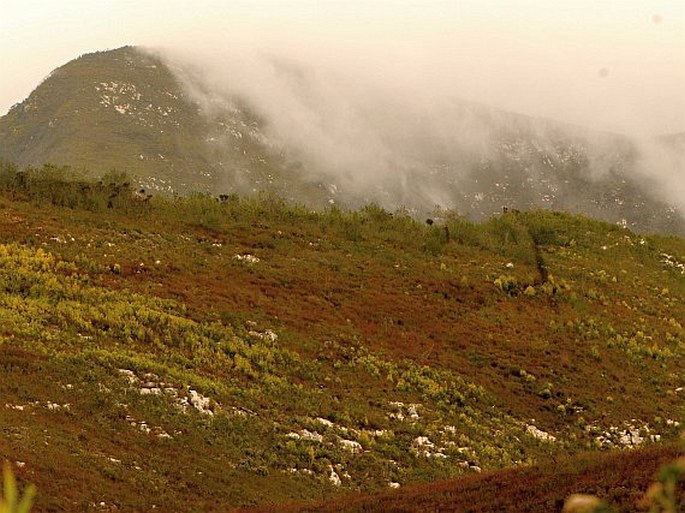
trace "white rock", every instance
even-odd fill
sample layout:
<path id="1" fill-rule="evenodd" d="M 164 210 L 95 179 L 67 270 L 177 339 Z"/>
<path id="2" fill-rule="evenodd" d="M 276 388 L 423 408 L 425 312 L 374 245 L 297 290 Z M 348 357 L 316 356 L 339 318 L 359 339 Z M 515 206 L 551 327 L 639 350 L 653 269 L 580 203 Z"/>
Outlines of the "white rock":
<path id="1" fill-rule="evenodd" d="M 299 473 L 307 475 L 314 475 L 314 472 L 310 469 L 298 469 L 294 467 L 288 470 L 292 473 Z"/>
<path id="2" fill-rule="evenodd" d="M 409 416 L 412 420 L 416 420 L 419 419 L 419 415 L 417 409 L 417 405 L 413 404 L 412 404 L 407 408 L 407 412 Z"/>
<path id="3" fill-rule="evenodd" d="M 340 486 L 341 484 L 341 480 L 339 476 L 332 467 L 330 468 L 329 481 L 335 486 Z"/>
<path id="4" fill-rule="evenodd" d="M 432 448 L 434 447 L 434 443 L 427 437 L 423 436 L 420 436 L 414 439 L 414 445 L 415 445 L 421 448 Z"/>
<path id="5" fill-rule="evenodd" d="M 556 437 L 544 431 L 539 429 L 533 425 L 526 425 L 526 431 L 535 438 L 539 440 L 552 443 L 556 441 Z"/>
<path id="6" fill-rule="evenodd" d="M 48 401 L 45 406 L 49 409 L 47 410 L 56 411 L 66 410 L 69 411 L 70 409 L 70 404 L 66 404 L 62 405 Z"/>
<path id="7" fill-rule="evenodd" d="M 128 380 L 130 384 L 134 384 L 138 382 L 139 380 L 133 371 L 128 369 L 118 369 L 119 373 L 126 377 Z"/>
<path id="8" fill-rule="evenodd" d="M 306 429 L 304 429 L 299 432 L 301 438 L 304 440 L 312 441 L 320 443 L 323 441 L 323 436 L 320 434 L 316 432 L 312 432 Z"/>
<path id="9" fill-rule="evenodd" d="M 395 489 L 399 489 L 401 485 L 397 482 L 391 482 L 388 484 L 389 488 Z"/>
<path id="10" fill-rule="evenodd" d="M 189 396 L 189 401 L 192 406 L 196 409 L 202 413 L 209 415 L 213 415 L 213 412 L 210 408 L 211 400 L 191 388 L 188 392 L 190 397 Z"/>
<path id="11" fill-rule="evenodd" d="M 444 459 L 448 457 L 443 452 L 444 448 L 435 449 L 435 445 L 428 437 L 420 436 L 415 438 L 412 444 L 412 451 L 415 455 L 427 458 Z"/>
<path id="12" fill-rule="evenodd" d="M 253 255 L 249 254 L 236 254 L 233 258 L 239 261 L 241 261 L 245 262 L 249 264 L 254 264 L 259 262 L 260 260 L 259 258 Z"/>
<path id="13" fill-rule="evenodd" d="M 358 442 L 353 440 L 341 439 L 340 443 L 343 448 L 353 453 L 359 453 L 363 452 L 363 446 Z"/>
<path id="14" fill-rule="evenodd" d="M 327 419 L 321 417 L 317 417 L 315 420 L 319 423 L 322 424 L 327 427 L 334 427 L 335 425 L 333 422 Z"/>
<path id="15" fill-rule="evenodd" d="M 278 336 L 273 330 L 268 329 L 263 332 L 254 331 L 254 330 L 248 332 L 249 335 L 253 337 L 272 342 L 277 342 Z"/>
<path id="16" fill-rule="evenodd" d="M 621 436 L 619 439 L 619 443 L 624 446 L 633 446 L 642 444 L 644 440 L 640 434 L 639 430 L 635 429 L 627 429 Z"/>

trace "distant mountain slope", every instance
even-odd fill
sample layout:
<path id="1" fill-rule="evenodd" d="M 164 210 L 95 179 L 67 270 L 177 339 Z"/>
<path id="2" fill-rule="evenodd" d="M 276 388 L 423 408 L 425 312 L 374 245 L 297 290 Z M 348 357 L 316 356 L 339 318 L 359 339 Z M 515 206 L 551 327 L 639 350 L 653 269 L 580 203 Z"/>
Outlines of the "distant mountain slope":
<path id="1" fill-rule="evenodd" d="M 373 201 L 392 209 L 405 207 L 418 213 L 429 213 L 437 204 L 480 219 L 506 207 L 523 210 L 540 207 L 582 213 L 644 231 L 685 234 L 685 223 L 680 208 L 659 198 L 665 187 L 641 169 L 660 172 L 644 159 L 643 150 L 626 138 L 594 132 L 457 100 L 446 103 L 441 114 L 445 126 L 433 127 L 431 118 L 402 105 L 349 106 L 359 118 L 368 117 L 368 126 L 356 128 L 371 135 L 353 140 L 346 149 L 348 155 L 335 156 L 338 133 L 329 134 L 330 149 L 308 133 L 313 128 L 292 123 L 285 131 L 302 131 L 303 148 L 295 148 L 276 130 L 267 110 L 249 98 L 212 89 L 198 69 L 130 47 L 85 55 L 55 70 L 31 95 L 0 120 L 0 157 L 24 166 L 46 163 L 68 164 L 100 175 L 112 168 L 127 171 L 143 188 L 184 193 L 196 190 L 215 194 L 267 190 L 316 208 L 332 203 L 355 206 Z M 286 77 L 298 102 L 307 102 L 311 77 L 296 65 L 275 63 L 279 76 Z M 681 135 L 658 143 L 682 156 Z M 314 119 L 324 126 L 347 123 L 347 119 Z"/>
<path id="2" fill-rule="evenodd" d="M 214 191 L 229 188 L 225 178 L 230 171 L 242 169 L 251 174 L 254 186 L 259 186 L 269 164 L 269 152 L 259 141 L 259 134 L 254 121 L 237 108 L 232 109 L 229 116 L 220 120 L 212 120 L 202 115 L 200 107 L 188 97 L 169 69 L 156 58 L 130 46 L 115 50 L 85 55 L 57 69 L 23 102 L 15 106 L 0 121 L 0 155 L 22 167 L 49 162 L 60 165 L 69 165 L 102 174 L 114 168 L 128 172 L 144 187 L 160 191 Z M 215 155 L 208 144 L 226 132 L 238 133 L 238 129 L 242 130 L 236 144 L 223 147 L 220 156 Z M 236 188 L 236 180 L 229 180 L 230 188 Z"/>
<path id="3" fill-rule="evenodd" d="M 192 105 L 183 100 L 183 93 L 168 70 L 153 59 L 144 56 L 133 48 L 127 47 L 118 50 L 85 55 L 57 69 L 23 102 L 13 107 L 3 120 L 0 129 L 0 148 L 4 156 L 21 166 L 41 164 L 46 161 L 83 167 L 102 173 L 113 167 L 129 170 L 137 176 L 155 176 L 163 187 L 171 177 L 196 185 L 204 182 L 203 170 L 210 166 L 197 146 L 203 124 Z"/>

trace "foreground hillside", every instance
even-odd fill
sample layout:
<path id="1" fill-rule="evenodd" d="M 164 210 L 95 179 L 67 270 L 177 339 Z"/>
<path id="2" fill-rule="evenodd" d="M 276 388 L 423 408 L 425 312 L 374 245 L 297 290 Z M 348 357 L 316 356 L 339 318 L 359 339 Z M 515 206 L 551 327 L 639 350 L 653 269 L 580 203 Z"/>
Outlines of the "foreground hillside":
<path id="1" fill-rule="evenodd" d="M 14 462 L 19 477 L 39 485 L 38 511 L 110 510 L 219 511 L 230 507 L 277 504 L 381 490 L 564 458 L 581 452 L 640 447 L 676 439 L 683 414 L 685 243 L 682 239 L 640 235 L 600 221 L 548 212 L 506 214 L 477 225 L 443 212 L 430 225 L 371 206 L 353 213 L 334 209 L 321 213 L 286 205 L 274 197 L 138 197 L 114 174 L 99 183 L 64 181 L 54 167 L 23 174 L 6 165 L 0 174 L 0 362 L 3 372 L 0 456 Z"/>
<path id="2" fill-rule="evenodd" d="M 651 499 L 650 487 L 654 491 L 654 482 L 683 452 L 671 447 L 651 447 L 631 451 L 597 454 L 584 454 L 541 466 L 504 470 L 435 483 L 365 495 L 353 495 L 325 502 L 264 508 L 245 508 L 244 513 L 257 513 L 276 512 L 280 513 L 371 512 L 403 512 L 492 513 L 560 512 L 573 494 L 592 495 L 610 507 L 609 511 L 616 513 L 646 511 L 657 501 Z M 675 487 L 675 512 L 685 508 L 685 485 L 682 481 Z"/>

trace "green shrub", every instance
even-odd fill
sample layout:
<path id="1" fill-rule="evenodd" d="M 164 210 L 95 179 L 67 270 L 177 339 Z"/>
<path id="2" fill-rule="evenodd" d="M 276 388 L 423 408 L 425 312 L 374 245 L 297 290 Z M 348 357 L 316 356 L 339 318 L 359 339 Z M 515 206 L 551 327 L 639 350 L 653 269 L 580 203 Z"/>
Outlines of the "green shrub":
<path id="1" fill-rule="evenodd" d="M 518 281 L 516 277 L 510 275 L 506 275 L 502 274 L 493 281 L 493 284 L 501 291 L 511 296 L 517 295 L 519 290 L 519 285 Z"/>

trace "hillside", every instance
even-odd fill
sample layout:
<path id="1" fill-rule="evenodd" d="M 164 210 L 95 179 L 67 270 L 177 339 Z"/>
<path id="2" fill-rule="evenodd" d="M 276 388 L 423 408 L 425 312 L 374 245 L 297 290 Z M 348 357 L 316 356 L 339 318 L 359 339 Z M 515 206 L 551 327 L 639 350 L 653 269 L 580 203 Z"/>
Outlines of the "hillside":
<path id="1" fill-rule="evenodd" d="M 230 180 L 227 175 L 247 168 L 252 176 L 249 192 L 276 166 L 268 148 L 261 143 L 255 120 L 237 108 L 231 109 L 230 118 L 210 119 L 203 114 L 200 106 L 190 99 L 170 69 L 157 58 L 131 47 L 85 55 L 53 71 L 25 101 L 13 107 L 7 115 L 0 119 L 0 157 L 21 166 L 39 166 L 47 162 L 59 165 L 68 165 L 100 176 L 115 168 L 128 172 L 140 186 L 155 192 L 178 192 L 240 189 L 238 180 Z M 240 141 L 234 146 L 222 146 L 220 154 L 211 150 L 211 142 L 221 137 L 228 131 L 236 132 L 242 129 Z"/>
<path id="2" fill-rule="evenodd" d="M 643 447 L 676 439 L 683 416 L 683 342 L 685 241 L 679 238 L 641 235 L 602 221 L 552 212 L 507 213 L 476 224 L 445 212 L 442 221 L 431 225 L 372 206 L 356 211 L 310 211 L 264 194 L 253 198 L 197 196 L 142 199 L 116 180 L 99 183 L 65 181 L 53 167 L 25 175 L 6 165 L 0 173 L 0 365 L 3 371 L 0 456 L 14 462 L 18 476 L 39 486 L 38 511 L 116 510 L 223 511 L 230 507 L 279 504 L 381 490 L 571 457 L 582 452 Z"/>
<path id="3" fill-rule="evenodd" d="M 540 466 L 505 470 L 429 484 L 365 495 L 352 495 L 331 501 L 265 508 L 246 508 L 240 511 L 247 513 L 277 512 L 282 513 L 367 512 L 399 512 L 492 513 L 560 512 L 568 498 L 574 494 L 590 494 L 602 499 L 616 513 L 631 513 L 648 510 L 648 484 L 654 482 L 662 469 L 683 454 L 674 447 L 652 447 L 648 449 L 600 454 L 585 454 Z M 677 488 L 679 512 L 685 505 L 685 486 L 682 482 Z"/>
<path id="4" fill-rule="evenodd" d="M 671 167 L 682 168 L 683 148 L 677 135 L 654 141 L 646 146 L 628 138 L 528 117 L 456 99 L 445 102 L 437 119 L 409 102 L 396 104 L 389 101 L 371 105 L 342 103 L 340 115 L 350 112 L 351 120 L 313 108 L 303 114 L 304 120 L 314 119 L 312 127 L 292 121 L 285 131 L 298 134 L 299 147 L 293 147 L 260 102 L 216 87 L 188 62 L 133 47 L 83 55 L 52 72 L 35 91 L 0 120 L 0 158 L 22 167 L 51 163 L 71 166 L 100 176 L 114 169 L 126 171 L 138 186 L 154 192 L 208 192 L 215 195 L 267 191 L 317 209 L 333 204 L 354 208 L 373 202 L 391 210 L 405 208 L 418 215 L 429 215 L 437 205 L 476 219 L 485 219 L 507 207 L 520 210 L 543 208 L 578 213 L 620 224 L 638 231 L 685 235 L 685 220 L 672 185 L 661 181 L 673 175 Z M 311 70 L 277 60 L 269 64 L 285 85 L 291 88 L 293 106 L 336 99 L 316 97 L 318 84 Z M 340 132 L 325 132 L 343 126 Z"/>

